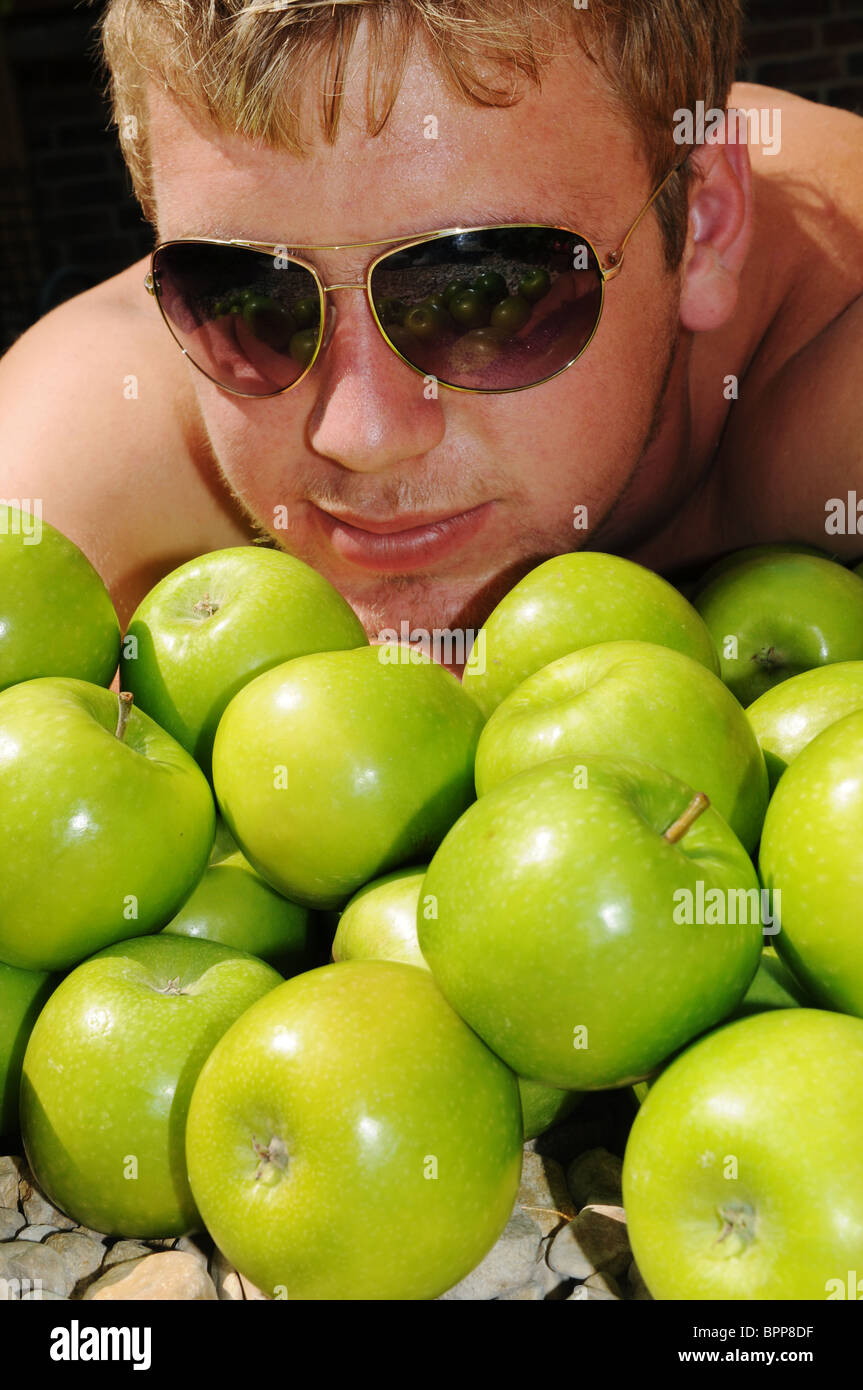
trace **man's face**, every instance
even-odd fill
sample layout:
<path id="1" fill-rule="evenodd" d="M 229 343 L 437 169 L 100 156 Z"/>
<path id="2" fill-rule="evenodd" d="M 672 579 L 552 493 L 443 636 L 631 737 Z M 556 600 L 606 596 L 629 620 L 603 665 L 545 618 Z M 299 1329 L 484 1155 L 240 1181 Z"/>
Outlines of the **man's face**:
<path id="1" fill-rule="evenodd" d="M 608 286 L 601 325 L 585 354 L 572 368 L 542 386 L 506 395 L 470 395 L 443 388 L 430 400 L 422 377 L 397 358 L 379 335 L 364 295 L 350 288 L 327 294 L 336 319 L 330 340 L 303 383 L 281 396 L 253 401 L 225 393 L 190 366 L 204 421 L 224 478 L 256 526 L 332 580 L 373 633 L 408 622 L 423 629 L 475 627 L 514 580 L 544 558 L 581 547 L 587 532 L 574 527 L 575 508 L 586 507 L 590 533 L 608 517 L 635 474 L 655 422 L 676 335 L 678 279 L 666 274 L 659 228 L 653 217 L 644 220 L 627 248 L 624 271 Z M 548 67 L 540 92 L 531 87 L 512 109 L 470 106 L 450 95 L 425 58 L 412 60 L 391 118 L 377 138 L 364 134 L 364 63 L 355 63 L 338 142 L 328 145 L 309 118 L 310 153 L 302 159 L 216 132 L 153 91 L 149 133 L 160 239 L 198 235 L 282 243 L 340 243 L 397 238 L 449 226 L 531 221 L 571 227 L 593 241 L 602 260 L 615 249 L 652 189 L 635 137 L 615 111 L 593 68 L 575 48 Z M 362 281 L 372 248 L 310 253 L 325 284 Z M 426 138 L 430 114 L 437 120 L 437 139 Z"/>

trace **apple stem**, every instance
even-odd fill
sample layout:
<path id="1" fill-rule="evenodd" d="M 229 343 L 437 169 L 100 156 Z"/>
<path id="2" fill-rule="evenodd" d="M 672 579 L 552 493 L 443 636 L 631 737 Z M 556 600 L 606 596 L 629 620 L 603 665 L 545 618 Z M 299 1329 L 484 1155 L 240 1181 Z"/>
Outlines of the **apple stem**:
<path id="1" fill-rule="evenodd" d="M 767 648 L 763 648 L 753 654 L 751 659 L 758 665 L 764 669 L 769 671 L 782 664 L 782 658 L 777 654 L 775 646 Z"/>
<path id="2" fill-rule="evenodd" d="M 200 614 L 209 618 L 213 616 L 218 609 L 218 605 L 211 598 L 209 593 L 205 593 L 193 606 L 193 610 L 196 614 Z"/>
<path id="3" fill-rule="evenodd" d="M 733 1253 L 743 1253 L 755 1239 L 755 1211 L 749 1203 L 733 1200 L 720 1207 L 717 1212 L 723 1224 L 720 1234 L 717 1238 L 716 1244 L 725 1242 L 731 1234 L 732 1239 L 730 1243 Z M 737 1237 L 737 1246 L 733 1247 L 733 1237 Z"/>
<path id="4" fill-rule="evenodd" d="M 126 691 L 121 691 L 118 696 L 118 715 L 117 724 L 115 730 L 115 737 L 121 741 L 124 739 L 129 716 L 133 702 L 133 693 Z"/>
<path id="5" fill-rule="evenodd" d="M 692 800 L 678 818 L 668 827 L 663 836 L 669 843 L 673 844 L 681 840 L 695 822 L 710 805 L 708 797 L 702 792 L 696 792 Z"/>
<path id="6" fill-rule="evenodd" d="M 288 1150 L 283 1140 L 274 1135 L 267 1145 L 263 1145 L 254 1136 L 252 1140 L 252 1146 L 259 1159 L 259 1163 L 254 1176 L 256 1181 L 262 1181 L 267 1185 L 273 1185 L 279 1178 L 279 1171 L 288 1168 L 289 1158 Z"/>

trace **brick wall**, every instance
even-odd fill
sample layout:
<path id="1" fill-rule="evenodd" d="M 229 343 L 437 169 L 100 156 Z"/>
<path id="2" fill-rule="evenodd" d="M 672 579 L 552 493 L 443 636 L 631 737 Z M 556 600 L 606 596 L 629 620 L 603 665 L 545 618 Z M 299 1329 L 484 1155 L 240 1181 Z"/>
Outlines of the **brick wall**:
<path id="1" fill-rule="evenodd" d="M 152 236 L 132 197 L 129 181 L 98 85 L 91 38 L 94 10 L 81 10 L 79 0 L 0 0 L 0 352 L 39 316 L 71 294 L 110 276 L 148 252 Z M 863 0 L 749 0 L 746 45 L 739 76 L 781 87 L 863 113 Z M 3 113 L 3 87 L 20 131 L 18 146 L 9 137 L 10 121 Z"/>
<path id="2" fill-rule="evenodd" d="M 101 92 L 92 50 L 93 12 L 74 12 L 71 5 L 26 0 L 14 7 L 3 32 L 7 89 L 16 109 L 20 148 L 13 154 L 0 150 L 0 261 L 5 269 L 0 279 L 0 351 L 31 323 L 60 301 L 124 268 L 148 250 L 153 237 L 131 194 L 131 187 Z"/>
<path id="3" fill-rule="evenodd" d="M 863 3 L 859 0 L 750 0 L 743 58 L 739 75 L 743 79 L 791 90 L 809 98 L 863 113 Z"/>

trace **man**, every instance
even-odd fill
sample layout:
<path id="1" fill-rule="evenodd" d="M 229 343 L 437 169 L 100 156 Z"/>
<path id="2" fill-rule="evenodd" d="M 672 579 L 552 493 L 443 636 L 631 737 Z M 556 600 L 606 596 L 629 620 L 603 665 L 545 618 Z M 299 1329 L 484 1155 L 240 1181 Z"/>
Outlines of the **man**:
<path id="1" fill-rule="evenodd" d="M 738 0 L 608 0 L 583 8 L 566 0 L 336 0 L 320 5 L 234 0 L 110 0 L 103 24 L 122 145 L 157 242 L 199 237 L 270 244 L 275 266 L 286 247 L 317 270 L 326 301 L 325 338 L 312 367 L 284 392 L 289 350 L 255 325 L 242 370 L 257 356 L 273 361 L 272 382 L 240 395 L 225 352 L 227 322 L 249 344 L 242 304 L 174 309 L 186 362 L 145 286 L 146 260 L 58 308 L 28 331 L 0 363 L 0 495 L 43 500 L 45 518 L 72 537 L 102 571 L 124 622 L 149 586 L 179 563 L 207 550 L 262 540 L 284 547 L 322 571 L 356 608 L 371 635 L 385 628 L 475 628 L 514 580 L 546 557 L 582 546 L 619 552 L 667 573 L 751 542 L 795 540 L 824 545 L 850 560 L 863 549 L 856 535 L 825 537 L 825 504 L 863 481 L 863 120 L 774 90 L 731 84 L 738 43 Z M 576 230 L 576 256 L 591 247 L 608 276 L 597 331 L 574 363 L 524 390 L 460 391 L 392 351 L 407 341 L 397 324 L 388 343 L 358 288 L 383 243 L 448 228 L 524 223 Z M 517 360 L 519 334 L 469 328 L 465 330 L 507 365 Z M 155 285 L 170 319 L 167 270 Z M 710 114 L 727 105 L 736 114 L 723 129 Z M 639 223 L 637 215 L 685 155 Z"/>

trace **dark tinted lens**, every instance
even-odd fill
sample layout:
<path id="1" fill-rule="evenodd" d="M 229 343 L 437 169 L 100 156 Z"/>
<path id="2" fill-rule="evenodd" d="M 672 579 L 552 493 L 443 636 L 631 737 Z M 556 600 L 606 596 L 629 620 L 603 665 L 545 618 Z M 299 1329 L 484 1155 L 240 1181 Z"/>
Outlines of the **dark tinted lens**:
<path id="1" fill-rule="evenodd" d="M 194 363 L 219 384 L 245 395 L 264 396 L 277 393 L 297 380 L 315 354 L 320 332 L 320 298 L 315 279 L 307 269 L 282 258 L 241 248 L 194 242 L 169 244 L 156 252 L 154 272 L 161 307 L 172 333 Z"/>
<path id="2" fill-rule="evenodd" d="M 393 344 L 413 366 L 447 384 L 495 392 L 538 383 L 564 369 L 585 349 L 597 325 L 602 301 L 602 278 L 594 252 L 577 235 L 546 227 L 504 228 L 455 234 L 394 252 L 377 265 L 372 275 L 372 294 L 378 316 Z"/>

